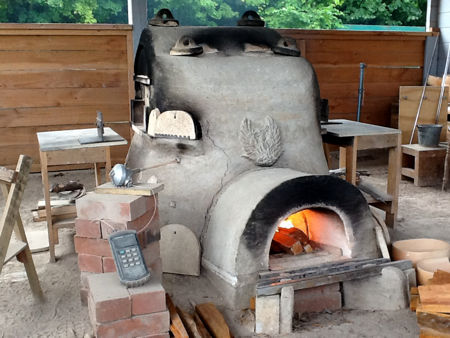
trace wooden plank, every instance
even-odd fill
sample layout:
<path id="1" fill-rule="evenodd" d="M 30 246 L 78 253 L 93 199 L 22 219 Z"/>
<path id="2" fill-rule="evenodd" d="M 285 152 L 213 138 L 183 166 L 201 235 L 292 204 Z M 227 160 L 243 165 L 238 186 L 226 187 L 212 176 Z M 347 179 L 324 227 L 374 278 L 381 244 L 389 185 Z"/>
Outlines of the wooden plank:
<path id="1" fill-rule="evenodd" d="M 450 305 L 448 304 L 424 304 L 420 302 L 421 303 L 417 305 L 416 312 L 427 312 L 442 313 L 446 313 L 450 314 Z"/>
<path id="2" fill-rule="evenodd" d="M 11 241 L 9 244 L 5 258 L 4 264 L 5 263 L 6 263 L 15 257 L 27 247 L 27 243 L 20 241 Z"/>
<path id="3" fill-rule="evenodd" d="M 412 85 L 421 85 L 423 70 L 410 68 L 400 69 L 366 68 L 364 76 L 364 80 L 366 84 L 375 83 L 396 83 L 400 86 L 404 83 L 415 83 Z M 324 65 L 313 65 L 320 84 L 328 82 L 329 83 L 359 83 L 360 66 Z"/>
<path id="4" fill-rule="evenodd" d="M 176 308 L 171 299 L 169 295 L 166 292 L 166 301 L 167 305 L 170 315 L 170 331 L 174 336 L 176 338 L 189 338 L 189 336 L 178 313 L 177 314 Z"/>
<path id="5" fill-rule="evenodd" d="M 422 86 L 400 87 L 399 112 L 399 124 L 398 128 L 402 131 L 402 144 L 409 144 L 410 139 L 423 88 Z M 425 94 L 426 98 L 423 102 L 418 123 L 419 124 L 435 124 L 438 101 L 440 92 L 440 88 L 436 87 L 427 87 Z M 439 124 L 446 126 L 448 97 L 449 93 L 448 88 L 446 86 L 442 103 L 442 108 L 440 113 Z M 442 141 L 446 141 L 446 128 L 442 128 L 440 140 Z M 412 143 L 418 143 L 417 130 Z"/>
<path id="6" fill-rule="evenodd" d="M 345 50 L 357 50 L 362 52 L 371 54 L 386 53 L 395 53 L 400 50 L 404 51 L 408 51 L 408 53 L 412 53 L 423 54 L 423 50 L 425 46 L 425 39 L 422 44 L 414 40 L 404 40 L 396 41 L 398 40 L 385 41 L 381 47 L 379 41 L 373 40 L 367 40 L 365 35 L 359 39 L 346 40 L 344 36 L 340 40 L 332 39 L 308 40 L 307 46 L 308 52 L 312 53 L 325 52 L 333 52 Z"/>
<path id="7" fill-rule="evenodd" d="M 50 151 L 47 156 L 49 166 L 53 165 L 76 164 L 90 163 L 94 163 L 98 161 L 105 162 L 106 154 L 105 148 L 84 148 L 80 149 L 70 149 L 54 151 Z"/>
<path id="8" fill-rule="evenodd" d="M 102 111 L 105 125 L 113 127 L 118 123 L 110 124 L 110 122 L 114 122 L 123 121 L 123 124 L 127 124 L 129 120 L 129 115 L 128 104 L 120 103 L 122 104 L 103 104 L 75 106 L 49 107 L 16 108 L 4 109 L 0 109 L 0 121 L 2 121 L 2 127 L 27 127 L 50 126 L 73 125 L 88 125 L 95 126 L 95 121 L 96 111 Z M 58 129 L 58 127 L 53 128 Z"/>
<path id="9" fill-rule="evenodd" d="M 44 70 L 65 68 L 78 69 L 123 69 L 127 70 L 127 55 L 125 51 L 111 51 L 107 52 L 103 51 L 2 51 L 0 54 L 0 70 Z"/>
<path id="10" fill-rule="evenodd" d="M 176 310 L 180 317 L 189 336 L 189 337 L 194 338 L 205 338 L 210 337 L 209 333 L 208 336 L 203 336 L 198 329 L 196 324 L 192 315 L 184 311 L 177 307 L 176 306 Z"/>
<path id="11" fill-rule="evenodd" d="M 338 64 L 351 65 L 358 65 L 362 62 L 367 63 L 369 68 L 374 65 L 407 66 L 422 67 L 423 63 L 423 53 L 411 53 L 407 51 L 406 52 L 398 50 L 395 54 L 381 51 L 371 54 L 364 51 L 352 50 L 342 50 L 338 53 L 334 52 L 310 52 L 308 49 L 308 59 L 311 63 L 316 64 L 334 65 Z"/>
<path id="12" fill-rule="evenodd" d="M 439 313 L 433 312 L 422 312 L 423 308 L 419 306 L 416 311 L 417 321 L 420 327 L 430 328 L 444 334 L 450 334 L 450 314 Z"/>
<path id="13" fill-rule="evenodd" d="M 209 331 L 215 337 L 221 337 L 225 338 L 228 337 L 232 337 L 228 326 L 223 316 L 213 303 L 205 303 L 203 304 L 199 304 L 195 306 L 195 310 L 198 314 Z"/>
<path id="14" fill-rule="evenodd" d="M 6 89 L 0 91 L 0 109 L 11 108 L 42 107 L 69 106 L 79 106 L 81 102 L 84 105 L 117 104 L 124 104 L 128 99 L 128 92 L 122 88 L 54 88 L 52 89 Z"/>
<path id="15" fill-rule="evenodd" d="M 358 78 L 355 78 L 355 82 L 337 83 L 331 83 L 325 80 L 320 83 L 319 81 L 321 96 L 328 99 L 337 98 L 357 98 L 359 86 Z M 364 95 L 371 97 L 390 97 L 396 100 L 398 99 L 400 83 L 391 81 L 389 82 L 364 82 Z M 413 86 L 417 84 L 417 81 L 402 82 L 402 86 Z"/>
<path id="16" fill-rule="evenodd" d="M 199 333 L 202 338 L 207 338 L 212 337 L 206 328 L 204 324 L 199 316 L 196 312 L 194 312 L 193 317 L 194 317 L 194 321 L 197 327 Z"/>
<path id="17" fill-rule="evenodd" d="M 410 310 L 415 312 L 419 303 L 419 297 L 420 296 L 411 294 L 410 297 Z"/>
<path id="18" fill-rule="evenodd" d="M 111 36 L 95 35 L 82 36 L 84 35 L 60 36 L 32 35 L 0 35 L 0 51 L 43 51 L 47 50 L 54 51 L 79 51 L 83 50 L 106 51 L 121 51 L 126 50 L 126 37 L 122 35 Z"/>
<path id="19" fill-rule="evenodd" d="M 14 170 L 9 169 L 4 167 L 0 167 L 0 181 L 6 182 L 8 183 L 12 183 L 16 180 L 17 176 L 17 172 Z"/>
<path id="20" fill-rule="evenodd" d="M 438 271 L 434 272 L 433 276 L 428 282 L 429 285 L 435 285 L 446 284 L 450 284 L 450 272 L 445 271 L 441 270 L 436 270 Z"/>
<path id="21" fill-rule="evenodd" d="M 105 194 L 112 194 L 131 195 L 148 196 L 152 196 L 158 193 L 164 189 L 164 185 L 161 183 L 151 184 L 153 183 L 136 183 L 131 187 L 118 187 L 114 186 L 112 182 L 108 182 L 94 188 L 96 193 Z"/>
<path id="22" fill-rule="evenodd" d="M 126 70 L 122 69 L 67 69 L 55 68 L 46 70 L 8 70 L 0 71 L 0 88 L 5 89 L 41 89 L 64 88 L 105 88 L 128 87 L 128 74 Z"/>
<path id="23" fill-rule="evenodd" d="M 52 216 L 72 214 L 72 215 L 76 216 L 76 209 L 75 204 L 68 204 L 70 205 L 56 206 L 55 206 L 51 208 L 51 212 Z M 46 217 L 46 213 L 45 209 L 38 209 L 37 212 L 39 217 Z"/>
<path id="24" fill-rule="evenodd" d="M 421 304 L 425 305 L 430 304 L 441 304 L 450 305 L 450 284 L 441 284 L 437 285 L 422 285 L 418 287 L 420 299 Z"/>
<path id="25" fill-rule="evenodd" d="M 412 40 L 425 41 L 426 37 L 434 34 L 430 32 L 407 32 L 367 31 L 355 31 L 333 30 L 315 30 L 293 29 L 276 29 L 282 36 L 290 36 L 296 39 L 315 40 L 313 39 L 326 40 L 362 40 L 360 39 L 369 40 L 397 40 L 395 41 Z"/>
<path id="26" fill-rule="evenodd" d="M 91 34 L 103 34 L 102 30 L 103 31 L 107 31 L 111 30 L 116 31 L 115 34 L 120 34 L 120 31 L 132 31 L 132 25 L 124 24 L 80 24 L 62 23 L 64 24 L 56 23 L 0 23 L 0 34 L 7 30 L 26 31 L 22 33 L 27 35 L 27 31 L 33 30 L 37 30 L 45 32 L 45 30 L 53 30 L 68 31 L 72 30 L 77 31 L 87 31 Z M 31 35 L 35 34 L 34 32 L 30 33 Z M 74 32 L 79 34 L 81 32 Z M 13 32 L 16 34 L 18 32 Z"/>

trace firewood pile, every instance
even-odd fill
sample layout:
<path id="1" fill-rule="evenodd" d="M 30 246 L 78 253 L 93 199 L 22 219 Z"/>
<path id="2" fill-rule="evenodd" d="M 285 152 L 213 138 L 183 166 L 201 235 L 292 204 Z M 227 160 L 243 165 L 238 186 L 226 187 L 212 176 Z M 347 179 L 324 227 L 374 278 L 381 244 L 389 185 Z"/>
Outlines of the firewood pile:
<path id="1" fill-rule="evenodd" d="M 450 337 L 450 273 L 444 271 L 438 270 L 428 282 L 426 285 L 422 285 L 417 288 L 411 288 L 411 310 L 416 311 L 417 320 L 420 330 L 420 337 Z"/>
<path id="2" fill-rule="evenodd" d="M 293 255 L 298 255 L 302 253 L 311 253 L 317 249 L 317 245 L 309 239 L 307 235 L 302 231 L 294 227 L 290 228 L 285 228 L 279 227 L 275 234 L 271 244 L 271 248 L 270 250 L 271 254 L 283 253 L 287 253 Z"/>

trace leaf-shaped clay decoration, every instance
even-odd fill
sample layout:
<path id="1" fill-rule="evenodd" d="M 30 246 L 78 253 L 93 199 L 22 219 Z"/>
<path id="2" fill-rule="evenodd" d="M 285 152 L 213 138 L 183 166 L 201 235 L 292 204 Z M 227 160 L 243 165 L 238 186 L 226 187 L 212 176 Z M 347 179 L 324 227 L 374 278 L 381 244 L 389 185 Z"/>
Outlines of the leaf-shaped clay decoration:
<path id="1" fill-rule="evenodd" d="M 239 137 L 244 151 L 243 156 L 248 158 L 255 162 L 256 165 L 261 166 L 272 166 L 278 159 L 283 151 L 282 146 L 281 132 L 274 119 L 270 116 L 266 116 L 261 128 L 255 128 L 251 120 L 244 118 L 241 124 Z"/>

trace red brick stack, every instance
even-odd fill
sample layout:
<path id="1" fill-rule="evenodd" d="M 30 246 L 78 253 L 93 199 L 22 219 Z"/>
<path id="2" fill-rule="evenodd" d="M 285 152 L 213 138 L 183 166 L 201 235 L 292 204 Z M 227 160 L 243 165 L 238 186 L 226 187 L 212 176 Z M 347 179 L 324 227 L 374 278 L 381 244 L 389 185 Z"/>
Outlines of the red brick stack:
<path id="1" fill-rule="evenodd" d="M 81 272 L 81 302 L 86 303 L 88 290 L 87 285 L 87 276 L 93 273 L 104 273 L 116 271 L 109 243 L 107 238 L 112 232 L 120 230 L 136 230 L 138 235 L 144 258 L 150 270 L 152 276 L 160 280 L 162 271 L 159 242 L 160 238 L 159 217 L 157 206 L 157 196 L 143 196 L 90 193 L 76 201 L 77 217 L 75 224 L 76 230 L 75 241 L 75 250 L 78 254 L 78 265 Z"/>
<path id="2" fill-rule="evenodd" d="M 120 284 L 117 273 L 105 273 L 103 274 L 92 274 L 87 277 L 89 292 L 88 302 L 89 304 L 89 315 L 97 338 L 110 337 L 138 337 L 169 338 L 170 317 L 166 307 L 165 292 L 163 288 L 156 278 L 152 278 L 149 282 L 140 287 L 127 289 L 126 287 Z"/>

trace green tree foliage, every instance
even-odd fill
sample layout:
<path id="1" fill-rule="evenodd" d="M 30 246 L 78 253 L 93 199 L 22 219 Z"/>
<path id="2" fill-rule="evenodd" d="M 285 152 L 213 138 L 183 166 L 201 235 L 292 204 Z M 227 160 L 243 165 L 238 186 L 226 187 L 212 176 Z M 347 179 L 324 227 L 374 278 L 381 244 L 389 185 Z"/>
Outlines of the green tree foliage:
<path id="1" fill-rule="evenodd" d="M 127 23 L 127 2 L 123 0 L 0 0 L 0 22 L 33 23 L 56 23 L 60 22 L 67 23 Z"/>
<path id="2" fill-rule="evenodd" d="M 372 0 L 368 1 L 360 0 L 344 0 L 339 9 L 344 13 L 345 23 L 350 24 L 390 25 L 409 25 L 424 26 L 425 24 L 426 8 L 426 0 Z"/>
<path id="3" fill-rule="evenodd" d="M 268 27 L 277 28 L 302 28 L 323 29 L 338 28 L 345 24 L 407 25 L 425 25 L 426 0 L 148 0 L 149 13 L 150 17 L 160 8 L 170 8 L 182 25 L 235 25 L 240 15 L 245 11 L 251 9 L 256 10 L 266 22 Z M 79 23 L 127 23 L 127 1 L 123 0 L 0 0 L 0 22 L 14 22 L 23 23 L 27 22 L 48 23 L 56 22 Z"/>

